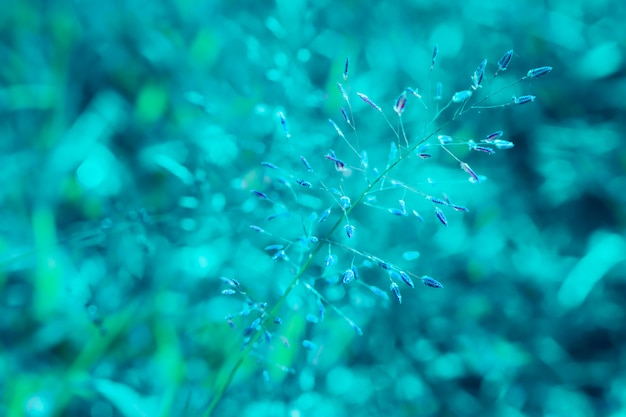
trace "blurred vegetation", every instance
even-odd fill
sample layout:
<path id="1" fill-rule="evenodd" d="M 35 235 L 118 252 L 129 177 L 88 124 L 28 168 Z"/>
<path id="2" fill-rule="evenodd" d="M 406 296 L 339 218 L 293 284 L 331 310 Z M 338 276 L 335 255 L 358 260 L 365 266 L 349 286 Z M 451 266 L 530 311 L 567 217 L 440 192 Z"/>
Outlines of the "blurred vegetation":
<path id="1" fill-rule="evenodd" d="M 261 160 L 300 169 L 299 155 L 320 157 L 338 143 L 326 120 L 343 104 L 334 84 L 341 79 L 345 56 L 351 56 L 351 91 L 362 91 L 387 109 L 406 85 L 427 89 L 432 45 L 440 44 L 435 79 L 443 82 L 444 95 L 466 88 L 472 71 L 484 57 L 493 65 L 507 49 L 516 50 L 509 70 L 497 78 L 511 81 L 537 66 L 554 66 L 549 77 L 518 85 L 502 95 L 536 94 L 536 103 L 476 112 L 445 128 L 450 134 L 473 138 L 501 128 L 516 147 L 471 161 L 472 167 L 490 179 L 480 187 L 451 185 L 441 189 L 472 209 L 469 214 L 450 216 L 447 230 L 429 215 L 420 226 L 361 206 L 352 214 L 359 234 L 356 245 L 373 245 L 377 255 L 441 279 L 446 288 L 403 290 L 403 304 L 375 299 L 363 292 L 335 293 L 339 305 L 364 330 L 361 338 L 332 310 L 318 326 L 304 321 L 316 304 L 297 290 L 281 310 L 285 323 L 279 332 L 291 342 L 291 349 L 270 345 L 246 359 L 213 413 L 222 416 L 522 416 L 624 416 L 626 394 L 626 313 L 626 148 L 623 140 L 626 87 L 624 56 L 626 9 L 616 2 L 441 2 L 273 1 L 8 1 L 0 5 L 0 179 L 0 416 L 201 416 L 239 358 L 245 317 L 235 317 L 233 331 L 223 317 L 242 308 L 233 298 L 223 296 L 220 276 L 237 278 L 257 299 L 275 303 L 294 273 L 262 252 L 268 240 L 248 229 L 269 214 L 249 189 L 270 190 Z M 391 130 L 369 107 L 354 107 L 373 166 L 385 166 Z M 445 176 L 455 165 L 441 157 L 416 176 Z M 274 222 L 275 233 L 301 233 L 303 219 L 291 217 Z M 285 112 L 293 138 L 286 142 L 275 113 Z M 406 129 L 418 133 L 422 120 L 407 115 Z M 357 193 L 365 182 L 345 182 L 346 193 Z M 401 260 L 407 250 L 421 253 L 413 263 Z M 310 338 L 319 349 L 307 352 L 300 342 Z M 319 212 L 326 207 L 313 199 L 306 204 Z M 281 372 L 274 363 L 295 369 L 295 374 Z"/>

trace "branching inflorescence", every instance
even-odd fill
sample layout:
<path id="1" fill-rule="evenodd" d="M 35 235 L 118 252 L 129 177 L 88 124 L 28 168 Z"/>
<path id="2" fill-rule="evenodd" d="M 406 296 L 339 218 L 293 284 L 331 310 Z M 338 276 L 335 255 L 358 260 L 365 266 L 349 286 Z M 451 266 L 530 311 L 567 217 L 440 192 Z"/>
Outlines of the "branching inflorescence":
<path id="1" fill-rule="evenodd" d="M 266 239 L 264 250 L 273 261 L 283 264 L 292 272 L 291 280 L 285 285 L 279 298 L 271 303 L 254 299 L 237 279 L 222 277 L 224 297 L 242 297 L 244 308 L 227 316 L 226 321 L 235 329 L 234 319 L 245 321 L 241 357 L 215 395 L 206 415 L 210 414 L 246 357 L 254 355 L 258 347 L 275 343 L 292 346 L 284 336 L 274 337 L 282 326 L 281 306 L 295 288 L 302 288 L 314 301 L 316 312 L 306 316 L 307 321 L 314 323 L 322 322 L 328 310 L 340 317 L 359 335 L 364 335 L 363 329 L 325 294 L 333 286 L 358 287 L 381 299 L 393 299 L 402 304 L 404 290 L 414 288 L 417 281 L 429 289 L 442 289 L 443 283 L 427 275 L 421 275 L 355 244 L 359 230 L 350 217 L 355 207 L 361 206 L 412 221 L 429 221 L 419 213 L 430 207 L 431 219 L 442 227 L 450 226 L 447 214 L 454 212 L 466 213 L 470 210 L 444 194 L 432 196 L 430 188 L 412 178 L 397 178 L 400 164 L 418 164 L 438 151 L 451 160 L 468 183 L 478 184 L 486 180 L 460 156 L 459 147 L 465 147 L 463 154 L 474 153 L 490 156 L 501 150 L 512 149 L 514 145 L 501 129 L 475 138 L 459 138 L 445 131 L 451 123 L 471 111 L 521 105 L 535 101 L 535 95 L 522 95 L 506 101 L 492 103 L 503 91 L 524 81 L 545 76 L 553 69 L 547 66 L 530 69 L 520 78 L 493 91 L 495 79 L 509 69 L 514 50 L 509 50 L 497 61 L 495 70 L 488 73 L 488 59 L 483 59 L 469 76 L 468 88 L 454 92 L 444 105 L 443 83 L 437 82 L 431 92 L 432 77 L 439 55 L 439 47 L 434 47 L 425 98 L 417 88 L 406 87 L 398 96 L 388 110 L 397 120 L 389 119 L 384 108 L 364 92 L 355 91 L 353 96 L 348 88 L 350 60 L 346 60 L 337 90 L 343 103 L 337 110 L 347 132 L 333 118 L 329 119 L 331 134 L 336 134 L 344 150 L 341 154 L 330 149 L 324 153 L 294 156 L 290 168 L 283 168 L 272 162 L 261 162 L 261 168 L 271 182 L 267 190 L 250 190 L 251 197 L 263 203 L 267 216 L 248 228 L 252 232 L 260 234 Z M 370 163 L 365 142 L 359 134 L 356 107 L 360 101 L 389 127 L 393 136 L 385 169 L 379 169 Z M 403 118 L 408 109 L 428 115 L 419 135 L 411 137 L 404 127 Z M 273 224 L 275 219 L 293 215 L 294 210 L 302 221 L 302 234 L 295 230 L 276 229 Z M 296 134 L 290 131 L 286 115 L 278 111 L 278 120 L 283 140 L 293 140 Z M 349 195 L 344 189 L 345 181 L 361 176 L 364 186 L 360 192 Z M 306 350 L 316 350 L 316 344 L 309 339 L 300 343 Z M 273 364 L 283 371 L 293 373 L 293 369 L 284 365 Z M 288 208 L 280 201 L 291 199 L 294 209 Z M 308 196 L 316 196 L 317 205 L 306 202 Z M 492 84 L 488 90 L 484 87 L 489 77 Z M 444 115 L 450 116 L 446 122 L 440 122 Z"/>

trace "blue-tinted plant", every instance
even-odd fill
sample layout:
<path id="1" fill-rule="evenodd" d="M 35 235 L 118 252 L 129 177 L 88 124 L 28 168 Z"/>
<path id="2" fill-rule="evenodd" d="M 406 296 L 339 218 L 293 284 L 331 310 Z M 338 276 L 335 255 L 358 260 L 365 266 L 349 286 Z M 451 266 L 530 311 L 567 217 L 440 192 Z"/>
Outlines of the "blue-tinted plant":
<path id="1" fill-rule="evenodd" d="M 523 76 L 509 83 L 504 77 L 513 56 L 512 50 L 505 53 L 492 69 L 485 58 L 468 77 L 469 85 L 452 93 L 444 93 L 444 84 L 432 82 L 439 51 L 435 46 L 424 92 L 412 87 L 404 88 L 393 102 L 389 97 L 383 98 L 392 105 L 381 107 L 379 99 L 351 87 L 349 59 L 345 61 L 344 72 L 333 93 L 341 104 L 330 120 L 326 135 L 318 141 L 314 140 L 282 110 L 276 112 L 278 149 L 290 157 L 286 167 L 274 162 L 271 155 L 264 156 L 259 166 L 261 179 L 249 188 L 251 210 L 259 219 L 248 227 L 277 268 L 287 272 L 289 279 L 275 281 L 270 277 L 221 277 L 223 296 L 242 298 L 244 309 L 227 315 L 226 320 L 243 335 L 242 350 L 239 358 L 214 395 L 205 415 L 210 415 L 246 358 L 253 357 L 260 363 L 265 378 L 269 378 L 268 364 L 288 373 L 295 372 L 290 366 L 265 359 L 263 350 L 271 346 L 290 345 L 295 342 L 281 333 L 294 306 L 284 307 L 296 290 L 303 292 L 296 303 L 308 322 L 315 324 L 322 322 L 329 310 L 345 321 L 355 334 L 361 336 L 365 333 L 358 319 L 347 311 L 355 309 L 351 300 L 366 296 L 403 303 L 405 291 L 419 283 L 431 290 L 444 288 L 441 280 L 412 269 L 409 263 L 420 254 L 410 250 L 392 259 L 383 253 L 389 237 L 377 238 L 387 234 L 387 220 L 396 217 L 406 222 L 396 233 L 408 233 L 421 222 L 437 224 L 441 227 L 453 226 L 452 213 L 467 213 L 470 209 L 440 189 L 452 183 L 478 187 L 487 178 L 472 168 L 468 160 L 481 157 L 488 158 L 499 151 L 514 148 L 502 129 L 468 136 L 456 134 L 458 120 L 467 115 L 480 116 L 483 110 L 518 106 L 535 101 L 536 96 L 527 94 L 507 100 L 502 98 L 505 91 L 517 84 L 546 75 L 553 69 L 547 66 L 531 69 Z M 261 280 L 280 289 L 274 300 L 259 300 L 247 288 L 246 280 Z M 450 169 L 444 182 L 428 176 L 436 159 Z M 390 140 L 369 134 L 374 121 L 388 125 Z M 305 337 L 300 343 L 305 350 L 317 350 L 316 342 Z M 368 149 L 378 149 L 381 142 L 388 143 L 389 154 L 368 153 Z M 375 211 L 376 215 L 368 218 L 362 208 Z M 328 146 L 329 138 L 334 138 L 337 143 Z"/>

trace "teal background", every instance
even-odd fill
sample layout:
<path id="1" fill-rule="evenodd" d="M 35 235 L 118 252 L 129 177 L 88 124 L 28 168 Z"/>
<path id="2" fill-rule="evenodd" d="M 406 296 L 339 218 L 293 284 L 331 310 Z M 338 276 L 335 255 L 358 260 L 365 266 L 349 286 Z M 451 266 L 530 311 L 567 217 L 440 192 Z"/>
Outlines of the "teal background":
<path id="1" fill-rule="evenodd" d="M 239 280 L 253 299 L 274 305 L 295 274 L 292 263 L 272 261 L 263 247 L 303 235 L 311 212 L 321 213 L 334 199 L 320 190 L 290 192 L 275 177 L 316 179 L 304 171 L 298 156 L 305 155 L 323 181 L 355 199 L 367 184 L 359 173 L 341 180 L 324 156 L 331 147 L 352 165 L 359 164 L 326 121 L 343 122 L 337 107 L 344 105 L 334 83 L 341 80 L 346 55 L 351 57 L 349 85 L 360 147 L 368 150 L 370 165 L 384 170 L 394 134 L 382 118 L 353 94 L 361 90 L 380 105 L 391 120 L 394 98 L 408 85 L 427 92 L 432 47 L 438 43 L 440 51 L 432 81 L 442 81 L 446 98 L 469 85 L 469 76 L 483 58 L 489 58 L 488 77 L 505 50 L 516 50 L 510 66 L 493 84 L 512 82 L 534 67 L 553 66 L 550 75 L 506 89 L 494 103 L 508 102 L 511 95 L 536 94 L 535 103 L 471 112 L 444 128 L 443 134 L 475 139 L 500 128 L 516 147 L 488 157 L 459 148 L 458 155 L 489 180 L 477 186 L 466 182 L 456 162 L 440 151 L 429 160 L 410 159 L 394 170 L 392 175 L 440 197 L 443 192 L 472 211 L 464 215 L 446 210 L 450 226 L 443 229 L 422 197 L 409 192 L 406 204 L 422 213 L 425 222 L 392 216 L 383 210 L 359 204 L 349 216 L 357 235 L 348 243 L 341 228 L 331 238 L 443 283 L 444 289 L 402 287 L 403 304 L 375 297 L 366 287 L 333 285 L 340 273 L 352 263 L 352 254 L 336 246 L 339 266 L 323 271 L 324 247 L 303 277 L 364 331 L 360 338 L 330 306 L 322 323 L 306 322 L 307 314 L 317 315 L 315 297 L 300 284 L 281 306 L 282 326 L 268 326 L 274 337 L 249 353 L 214 410 L 214 416 L 623 416 L 626 408 L 625 330 L 626 250 L 626 195 L 624 7 L 620 2 L 552 1 L 541 2 L 175 1 L 3 1 L 0 14 L 0 416 L 202 416 L 241 354 L 242 332 L 256 316 L 236 316 L 231 330 L 224 317 L 242 310 L 242 298 L 222 295 L 221 275 Z M 403 121 L 412 138 L 420 137 L 427 114 L 410 100 Z M 389 284 L 381 270 L 362 268 L 362 281 L 387 290 Z M 381 207 L 393 207 L 402 196 L 393 192 L 377 194 Z M 275 113 L 285 114 L 291 135 L 287 141 Z M 296 244 L 288 255 L 295 266 L 304 263 Z M 338 209 L 318 232 L 321 238 L 339 217 Z M 252 223 L 277 235 L 274 239 L 249 230 Z M 255 198 L 249 190 L 266 191 L 274 204 Z M 285 169 L 278 174 L 260 166 L 267 160 Z M 267 222 L 265 216 L 285 210 L 291 215 Z M 410 250 L 421 253 L 413 262 L 402 258 Z M 304 350 L 302 340 L 315 342 L 315 350 Z"/>

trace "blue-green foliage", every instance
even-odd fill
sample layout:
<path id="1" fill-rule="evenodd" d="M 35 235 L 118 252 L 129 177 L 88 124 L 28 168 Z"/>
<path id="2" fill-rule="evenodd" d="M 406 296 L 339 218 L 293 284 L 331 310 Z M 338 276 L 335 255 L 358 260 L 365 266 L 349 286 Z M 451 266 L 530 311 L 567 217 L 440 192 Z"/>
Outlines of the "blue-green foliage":
<path id="1" fill-rule="evenodd" d="M 626 168 L 620 125 L 624 111 L 623 51 L 619 47 L 620 7 L 603 10 L 603 2 L 553 2 L 544 10 L 534 3 L 440 2 L 226 2 L 112 0 L 103 3 L 13 1 L 0 8 L 0 166 L 0 416 L 90 415 L 96 417 L 147 415 L 175 416 L 548 415 L 612 415 L 625 408 L 622 330 Z"/>

